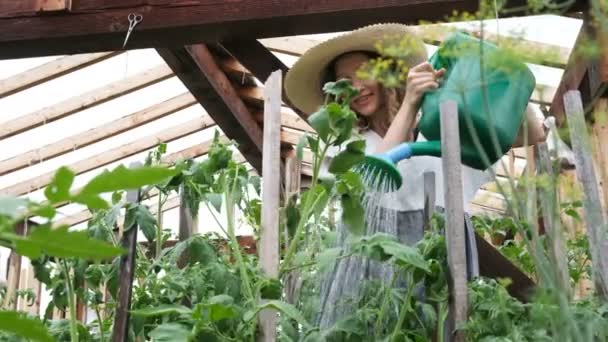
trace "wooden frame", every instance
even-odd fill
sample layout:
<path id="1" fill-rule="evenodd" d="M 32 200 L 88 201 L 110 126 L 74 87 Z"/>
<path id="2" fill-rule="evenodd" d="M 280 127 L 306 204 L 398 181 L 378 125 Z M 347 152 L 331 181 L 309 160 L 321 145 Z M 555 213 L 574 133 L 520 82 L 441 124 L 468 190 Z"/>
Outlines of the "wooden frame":
<path id="1" fill-rule="evenodd" d="M 62 57 L 0 81 L 0 98 L 2 98 L 57 78 L 118 55 L 123 52 L 101 52 L 92 54 L 69 56 Z"/>
<path id="2" fill-rule="evenodd" d="M 217 64 L 213 55 L 207 46 L 200 44 L 198 45 L 172 49 L 158 49 L 157 51 L 174 72 L 227 136 L 239 142 L 239 150 L 257 170 L 261 172 L 262 130 L 236 92 L 233 86 L 227 77 Z"/>
<path id="3" fill-rule="evenodd" d="M 125 144 L 99 155 L 84 159 L 67 166 L 77 175 L 106 165 L 111 163 L 145 151 L 157 145 L 162 142 L 169 142 L 199 131 L 212 126 L 216 124 L 207 116 L 206 117 L 194 119 L 155 134 L 150 135 L 130 143 Z M 47 185 L 51 182 L 55 172 L 51 171 L 39 176 L 22 181 L 4 189 L 0 189 L 0 193 L 11 196 L 20 196 L 39 189 Z"/>
<path id="4" fill-rule="evenodd" d="M 63 139 L 29 151 L 6 160 L 0 161 L 0 176 L 41 162 L 64 154 L 114 136 L 176 112 L 198 103 L 190 93 L 185 93 L 128 115 L 107 123 Z"/>
<path id="5" fill-rule="evenodd" d="M 170 68 L 165 65 L 161 65 L 142 72 L 128 78 L 117 81 L 68 99 L 59 103 L 19 117 L 3 124 L 0 128 L 0 140 L 21 133 L 25 131 L 62 118 L 130 93 L 169 78 L 173 76 Z"/>

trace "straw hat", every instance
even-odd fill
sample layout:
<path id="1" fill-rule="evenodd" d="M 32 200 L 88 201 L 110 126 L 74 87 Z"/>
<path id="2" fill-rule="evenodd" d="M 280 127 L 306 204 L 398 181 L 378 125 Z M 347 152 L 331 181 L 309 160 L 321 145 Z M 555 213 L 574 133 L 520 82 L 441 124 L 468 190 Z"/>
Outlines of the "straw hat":
<path id="1" fill-rule="evenodd" d="M 387 38 L 401 37 L 409 35 L 413 42 L 420 47 L 413 50 L 417 51 L 410 55 L 406 62 L 410 67 L 424 62 L 427 58 L 423 43 L 407 25 L 401 24 L 377 24 L 358 29 L 331 39 L 317 45 L 310 49 L 303 55 L 299 59 L 289 71 L 285 78 L 285 91 L 292 104 L 308 114 L 315 112 L 325 99 L 322 90 L 322 83 L 327 67 L 336 57 L 348 52 L 361 51 L 377 52 L 376 43 Z"/>

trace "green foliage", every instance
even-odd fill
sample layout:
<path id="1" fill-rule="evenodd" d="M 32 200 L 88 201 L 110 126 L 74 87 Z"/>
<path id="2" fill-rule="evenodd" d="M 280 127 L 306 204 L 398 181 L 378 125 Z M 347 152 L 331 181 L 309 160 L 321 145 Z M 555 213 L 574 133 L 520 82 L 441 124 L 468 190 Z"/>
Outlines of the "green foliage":
<path id="1" fill-rule="evenodd" d="M 7 332 L 34 341 L 49 342 L 54 340 L 49 334 L 40 320 L 31 317 L 27 317 L 25 314 L 12 311 L 0 311 L 0 331 Z"/>
<path id="2" fill-rule="evenodd" d="M 81 231 L 68 231 L 68 227 L 64 226 L 52 230 L 49 226 L 40 226 L 35 229 L 26 237 L 5 233 L 0 236 L 1 237 L 14 243 L 15 250 L 21 255 L 36 259 L 43 255 L 48 255 L 58 257 L 72 257 L 95 260 L 102 260 L 123 254 L 122 248 L 115 247 L 103 242 L 89 238 L 87 232 Z"/>

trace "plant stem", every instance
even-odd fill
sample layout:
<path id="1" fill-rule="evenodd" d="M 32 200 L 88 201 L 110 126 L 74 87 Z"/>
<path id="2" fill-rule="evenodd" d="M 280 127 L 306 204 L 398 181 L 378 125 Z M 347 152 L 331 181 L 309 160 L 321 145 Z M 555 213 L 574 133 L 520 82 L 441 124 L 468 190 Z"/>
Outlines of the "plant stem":
<path id="1" fill-rule="evenodd" d="M 160 258 L 162 246 L 162 207 L 163 203 L 162 198 L 162 192 L 159 192 L 158 199 L 157 220 L 156 242 L 155 258 L 158 260 Z"/>
<path id="2" fill-rule="evenodd" d="M 234 220 L 234 204 L 233 195 L 236 187 L 237 179 L 237 175 L 235 170 L 235 178 L 234 183 L 225 193 L 226 207 L 227 229 L 231 246 L 236 258 L 238 266 L 246 294 L 249 300 L 254 301 L 254 296 L 249 277 L 246 270 L 244 261 L 237 238 L 236 239 Z"/>
<path id="3" fill-rule="evenodd" d="M 394 271 L 391 279 L 389 287 L 386 290 L 384 295 L 383 300 L 378 316 L 376 323 L 375 330 L 377 335 L 381 333 L 381 326 L 383 322 L 384 316 L 388 307 L 388 303 L 389 305 L 391 291 L 393 288 L 396 282 L 398 276 L 398 272 Z"/>
<path id="4" fill-rule="evenodd" d="M 78 342 L 79 340 L 77 324 L 76 315 L 76 309 L 74 299 L 74 291 L 72 285 L 71 279 L 69 273 L 69 269 L 66 260 L 62 258 L 63 269 L 67 284 L 67 289 L 68 303 L 70 314 L 70 334 L 72 342 Z"/>
<path id="5" fill-rule="evenodd" d="M 95 305 L 95 310 L 97 318 L 100 331 L 100 342 L 105 342 L 105 338 L 104 333 L 103 323 L 99 309 L 99 305 Z"/>
<path id="6" fill-rule="evenodd" d="M 293 240 L 290 245 L 287 251 L 283 260 L 282 273 L 285 273 L 283 268 L 289 266 L 291 260 L 295 254 L 297 248 L 297 244 L 300 239 L 304 229 L 305 224 L 308 220 L 312 210 L 317 204 L 321 197 L 321 196 L 317 197 L 311 207 L 309 204 L 312 197 L 313 192 L 310 192 L 310 194 L 307 198 L 304 204 L 304 214 L 300 220 L 296 229 Z"/>
<path id="7" fill-rule="evenodd" d="M 444 333 L 445 319 L 446 321 L 448 311 L 447 310 L 447 301 L 443 301 L 439 303 L 439 309 L 437 323 L 437 341 L 439 342 L 443 342 L 444 340 Z"/>
<path id="8" fill-rule="evenodd" d="M 390 340 L 394 340 L 401 329 L 405 320 L 406 316 L 409 311 L 410 301 L 413 290 L 415 284 L 413 282 L 411 273 L 407 273 L 407 278 L 408 278 L 406 283 L 408 287 L 407 291 L 402 307 L 401 307 L 399 319 L 395 327 Z"/>

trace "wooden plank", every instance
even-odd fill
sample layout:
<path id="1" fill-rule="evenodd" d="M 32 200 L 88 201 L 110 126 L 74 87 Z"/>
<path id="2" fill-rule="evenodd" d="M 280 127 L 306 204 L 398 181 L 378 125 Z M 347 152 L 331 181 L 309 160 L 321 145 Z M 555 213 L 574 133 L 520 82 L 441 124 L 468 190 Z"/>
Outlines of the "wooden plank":
<path id="1" fill-rule="evenodd" d="M 281 141 L 280 136 L 281 99 L 282 87 L 282 72 L 278 70 L 271 74 L 265 84 L 264 131 L 263 160 L 262 177 L 263 175 L 261 227 L 260 242 L 260 262 L 263 274 L 271 278 L 277 278 L 279 274 L 279 224 L 280 190 L 281 155 L 280 150 Z M 258 341 L 271 342 L 276 341 L 277 312 L 271 309 L 260 312 L 261 335 Z"/>
<path id="2" fill-rule="evenodd" d="M 457 326 L 466 323 L 468 314 L 468 297 L 466 252 L 464 218 L 464 210 L 462 182 L 462 170 L 458 121 L 458 108 L 455 101 L 448 100 L 440 104 L 441 120 L 441 139 L 443 178 L 443 182 L 445 186 L 444 201 L 445 205 L 448 258 L 448 263 L 450 271 L 450 287 L 451 293 L 450 310 L 452 318 L 450 324 L 453 340 L 457 342 L 464 341 L 464 334 L 455 330 Z"/>
<path id="3" fill-rule="evenodd" d="M 59 103 L 28 114 L 22 116 L 2 124 L 0 128 L 0 139 L 4 139 L 28 130 L 62 118 L 111 100 L 159 82 L 173 76 L 171 70 L 165 65 L 160 65 L 122 80 L 117 81 L 71 98 Z"/>
<path id="4" fill-rule="evenodd" d="M 84 173 L 142 152 L 152 148 L 162 142 L 169 142 L 199 131 L 200 131 L 215 124 L 207 115 L 206 117 L 194 119 L 155 134 L 150 135 L 107 151 L 102 154 L 78 161 L 67 166 L 77 175 Z M 35 191 L 44 187 L 50 183 L 54 175 L 55 171 L 51 171 L 36 177 L 22 181 L 6 188 L 0 189 L 0 194 L 12 196 L 20 196 Z"/>
<path id="5" fill-rule="evenodd" d="M 508 278 L 512 281 L 507 287 L 507 291 L 513 296 L 524 302 L 528 301 L 533 292 L 535 285 L 533 281 L 524 273 L 519 269 L 482 237 L 476 234 L 475 236 L 479 260 L 480 276 L 487 277 L 496 279 L 501 278 Z"/>
<path id="6" fill-rule="evenodd" d="M 159 49 L 158 52 L 193 95 L 206 110 L 217 124 L 228 137 L 237 141 L 239 150 L 259 172 L 262 166 L 261 158 L 262 144 L 262 131 L 247 108 L 237 94 L 233 86 L 224 73 L 219 67 L 209 49 L 202 44 L 182 48 L 168 49 Z"/>
<path id="7" fill-rule="evenodd" d="M 26 8 L 15 9 L 15 1 L 0 2 L 0 58 L 16 58 L 20 57 L 117 50 L 121 49 L 129 23 L 127 18 L 130 13 L 141 13 L 144 18 L 128 39 L 130 48 L 181 46 L 202 42 L 226 41 L 233 37 L 256 38 L 343 31 L 380 22 L 398 22 L 412 24 L 422 20 L 432 21 L 441 20 L 455 12 L 477 12 L 479 2 L 468 0 L 435 0 L 413 1 L 389 0 L 311 0 L 304 2 L 294 1 L 256 0 L 232 2 L 177 0 L 169 1 L 152 1 L 130 0 L 117 1 L 97 0 L 81 0 L 74 3 L 70 12 L 44 16 Z M 511 0 L 506 4 L 506 8 L 522 8 L 508 15 L 522 15 L 525 9 L 525 2 L 521 0 Z"/>
<path id="8" fill-rule="evenodd" d="M 35 86 L 40 84 L 60 77 L 115 56 L 119 55 L 122 52 L 101 52 L 99 53 L 65 56 L 15 75 L 2 80 L 0 80 L 0 98 L 2 98 Z"/>
<path id="9" fill-rule="evenodd" d="M 577 178 L 583 189 L 583 206 L 585 214 L 586 230 L 588 236 L 592 259 L 593 273 L 597 293 L 604 298 L 608 297 L 608 240 L 605 233 L 605 221 L 602 213 L 601 204 L 593 162 L 590 151 L 590 140 L 588 135 L 580 92 L 574 90 L 566 92 L 563 100 L 569 125 L 570 135 L 576 163 L 576 172 Z"/>
<path id="10" fill-rule="evenodd" d="M 555 282 L 562 292 L 570 298 L 571 291 L 566 257 L 562 225 L 559 217 L 557 191 L 554 185 L 553 180 L 555 176 L 546 141 L 542 142 L 535 146 L 538 169 L 538 175 L 547 175 L 551 181 L 550 186 L 540 187 L 541 196 L 539 197 L 545 233 L 548 239 L 548 243 L 550 250 L 549 256 L 552 263 L 557 266 L 553 269 L 558 272 L 555 275 Z"/>
<path id="11" fill-rule="evenodd" d="M 143 125 L 150 122 L 184 109 L 197 103 L 193 96 L 189 93 L 184 93 L 158 104 L 149 107 L 118 119 L 71 136 L 56 142 L 51 143 L 37 149 L 34 149 L 6 160 L 0 161 L 0 176 L 10 172 L 16 171 L 24 168 L 92 144 Z"/>
<path id="12" fill-rule="evenodd" d="M 132 222 L 132 226 L 128 227 L 121 240 L 121 245 L 128 252 L 121 256 L 119 268 L 120 272 L 119 282 L 118 297 L 112 337 L 112 342 L 122 342 L 127 340 L 130 315 L 129 313 L 131 302 L 132 289 L 135 271 L 135 267 L 137 236 L 138 227 L 136 222 Z M 140 200 L 140 189 L 135 189 L 127 192 L 127 203 L 139 204 Z M 130 168 L 136 168 L 140 166 L 140 163 L 130 164 Z"/>

